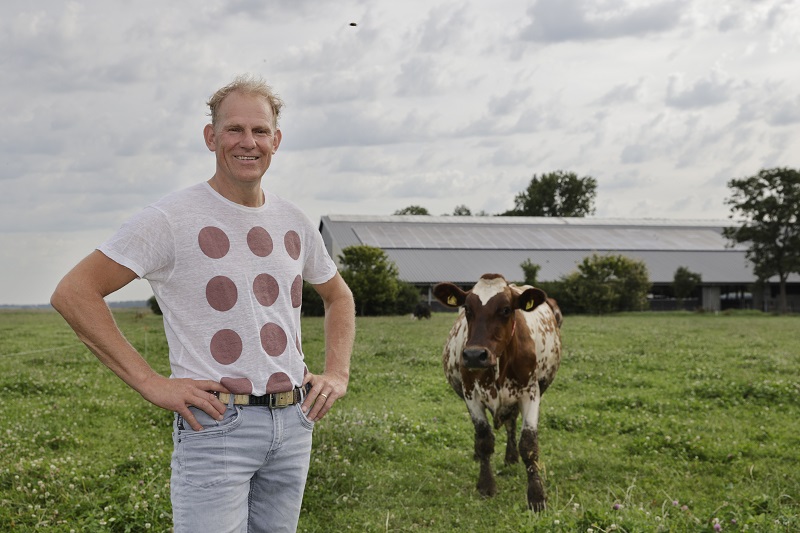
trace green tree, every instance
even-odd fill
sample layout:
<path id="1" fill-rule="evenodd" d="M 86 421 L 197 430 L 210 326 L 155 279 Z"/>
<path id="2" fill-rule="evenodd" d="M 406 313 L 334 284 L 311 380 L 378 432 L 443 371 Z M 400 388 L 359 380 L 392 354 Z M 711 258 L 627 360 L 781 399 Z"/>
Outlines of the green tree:
<path id="1" fill-rule="evenodd" d="M 162 315 L 163 314 L 161 310 L 157 300 L 155 296 L 153 295 L 147 300 L 147 304 L 148 306 L 154 314 L 158 315 Z"/>
<path id="2" fill-rule="evenodd" d="M 353 293 L 357 311 L 360 316 L 392 314 L 395 312 L 396 300 L 400 290 L 397 266 L 386 256 L 384 251 L 379 248 L 366 245 L 358 245 L 344 248 L 339 256 L 342 267 L 341 274 Z"/>
<path id="3" fill-rule="evenodd" d="M 594 255 L 587 257 L 578 265 L 578 270 L 564 277 L 560 287 L 563 300 L 571 311 L 601 314 L 618 311 L 640 311 L 647 308 L 647 293 L 650 287 L 649 277 L 645 263 L 620 255 Z"/>
<path id="4" fill-rule="evenodd" d="M 453 216 L 472 216 L 472 213 L 468 206 L 462 204 L 455 207 L 453 212 Z"/>
<path id="5" fill-rule="evenodd" d="M 535 264 L 528 258 L 520 264 L 524 274 L 524 284 L 534 286 L 536 286 L 538 274 L 540 272 L 541 266 L 537 264 Z"/>
<path id="6" fill-rule="evenodd" d="M 741 217 L 739 226 L 726 228 L 723 234 L 734 243 L 746 243 L 749 247 L 746 254 L 754 266 L 754 272 L 759 281 L 763 282 L 774 276 L 778 276 L 780 289 L 779 312 L 787 312 L 786 281 L 790 273 L 800 272 L 800 195 L 800 172 L 787 168 L 762 169 L 756 176 L 731 180 L 727 183 L 732 195 L 725 200 L 732 210 L 730 218 Z"/>
<path id="7" fill-rule="evenodd" d="M 429 211 L 424 207 L 416 205 L 411 205 L 396 211 L 392 215 L 430 215 Z"/>
<path id="8" fill-rule="evenodd" d="M 687 267 L 680 266 L 674 274 L 673 288 L 675 296 L 678 299 L 679 305 L 682 305 L 683 300 L 690 297 L 695 291 L 698 285 L 702 282 L 702 278 L 701 274 L 690 271 Z"/>
<path id="9" fill-rule="evenodd" d="M 540 177 L 534 174 L 528 187 L 515 196 L 515 208 L 502 214 L 508 216 L 539 216 L 562 217 L 582 217 L 593 214 L 595 210 L 594 203 L 596 196 L 597 181 L 593 178 L 588 176 L 582 178 L 573 172 L 556 171 L 545 174 Z"/>

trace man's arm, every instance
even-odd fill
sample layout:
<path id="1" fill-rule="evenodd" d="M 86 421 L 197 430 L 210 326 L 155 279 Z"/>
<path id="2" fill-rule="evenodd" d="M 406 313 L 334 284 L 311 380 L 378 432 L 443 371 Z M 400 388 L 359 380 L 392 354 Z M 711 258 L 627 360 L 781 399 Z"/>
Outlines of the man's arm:
<path id="1" fill-rule="evenodd" d="M 350 361 L 355 335 L 355 307 L 351 291 L 340 275 L 338 272 L 332 279 L 320 285 L 313 286 L 322 298 L 325 309 L 325 345 L 326 353 L 324 374 L 318 375 L 307 373 L 304 384 L 310 382 L 313 386 L 302 406 L 310 420 L 316 421 L 322 419 L 330 409 L 335 401 L 346 394 L 350 370 Z"/>
<path id="2" fill-rule="evenodd" d="M 216 419 L 221 419 L 226 407 L 210 391 L 228 392 L 221 384 L 209 380 L 169 379 L 156 373 L 125 338 L 115 322 L 112 313 L 104 301 L 104 297 L 122 288 L 137 277 L 134 272 L 95 250 L 75 267 L 61 280 L 51 298 L 51 304 L 64 318 L 80 339 L 101 362 L 146 399 L 157 406 L 179 413 L 196 430 L 202 429 L 189 409 L 190 405 L 197 407 Z"/>

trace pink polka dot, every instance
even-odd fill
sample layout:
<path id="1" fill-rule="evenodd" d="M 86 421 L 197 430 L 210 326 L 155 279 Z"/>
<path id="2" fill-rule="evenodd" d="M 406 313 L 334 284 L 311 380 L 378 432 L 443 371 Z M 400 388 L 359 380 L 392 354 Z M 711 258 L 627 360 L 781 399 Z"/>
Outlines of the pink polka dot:
<path id="1" fill-rule="evenodd" d="M 243 344 L 241 338 L 235 331 L 228 329 L 223 329 L 214 334 L 210 343 L 210 352 L 215 361 L 224 365 L 228 365 L 233 363 L 238 360 L 242 353 Z"/>
<path id="2" fill-rule="evenodd" d="M 267 257 L 273 250 L 273 242 L 271 237 L 267 230 L 262 227 L 255 226 L 249 231 L 247 237 L 247 244 L 254 255 L 261 257 Z"/>
<path id="3" fill-rule="evenodd" d="M 239 378 L 223 377 L 219 382 L 232 393 L 235 394 L 252 394 L 253 389 L 251 381 L 246 378 Z"/>
<path id="4" fill-rule="evenodd" d="M 262 328 L 260 334 L 262 346 L 266 353 L 271 356 L 278 356 L 284 353 L 287 345 L 287 337 L 285 332 L 279 325 L 272 323 L 267 323 Z"/>
<path id="5" fill-rule="evenodd" d="M 260 274 L 254 279 L 253 286 L 253 291 L 256 298 L 259 303 L 264 306 L 272 306 L 277 299 L 280 291 L 278 283 L 275 278 L 268 274 Z"/>
<path id="6" fill-rule="evenodd" d="M 292 230 L 286 233 L 284 239 L 284 245 L 288 254 L 292 259 L 296 260 L 299 258 L 301 251 L 301 241 L 298 233 Z"/>
<path id="7" fill-rule="evenodd" d="M 294 387 L 290 378 L 288 375 L 282 372 L 277 372 L 279 373 L 272 374 L 269 379 L 266 386 L 266 393 L 271 394 L 271 393 L 286 392 L 291 391 Z"/>
<path id="8" fill-rule="evenodd" d="M 216 310 L 222 312 L 230 310 L 236 304 L 238 297 L 238 292 L 235 284 L 231 279 L 224 276 L 216 276 L 207 283 L 206 290 L 206 297 L 210 306 Z"/>
<path id="9" fill-rule="evenodd" d="M 202 252 L 207 256 L 213 259 L 218 259 L 224 257 L 228 252 L 230 248 L 230 242 L 224 231 L 216 227 L 210 226 L 204 228 L 199 232 L 198 239 L 198 243 Z"/>
<path id="10" fill-rule="evenodd" d="M 302 278 L 299 274 L 294 280 L 291 289 L 291 300 L 293 308 L 299 308 L 302 303 L 302 296 L 303 282 Z"/>

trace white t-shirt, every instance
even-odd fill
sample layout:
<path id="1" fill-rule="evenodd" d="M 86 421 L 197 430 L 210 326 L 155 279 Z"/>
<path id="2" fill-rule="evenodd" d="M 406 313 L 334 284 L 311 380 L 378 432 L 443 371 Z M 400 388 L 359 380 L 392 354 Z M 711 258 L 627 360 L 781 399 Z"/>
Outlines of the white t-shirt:
<path id="1" fill-rule="evenodd" d="M 336 267 L 326 250 L 319 232 L 314 225 L 297 207 L 273 194 L 265 192 L 265 204 L 257 208 L 246 207 L 227 200 L 205 182 L 170 195 L 149 206 L 123 225 L 117 233 L 98 248 L 105 255 L 149 281 L 163 314 L 172 374 L 176 378 L 209 379 L 220 382 L 233 393 L 258 395 L 287 391 L 301 384 L 306 370 L 301 344 L 300 322 L 303 279 L 315 285 L 324 283 L 336 275 Z"/>

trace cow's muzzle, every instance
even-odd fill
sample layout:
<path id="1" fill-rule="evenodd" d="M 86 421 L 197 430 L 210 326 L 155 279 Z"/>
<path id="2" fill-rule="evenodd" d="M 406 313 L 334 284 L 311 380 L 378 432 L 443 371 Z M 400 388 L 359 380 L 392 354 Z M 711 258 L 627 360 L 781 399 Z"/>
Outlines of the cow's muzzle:
<path id="1" fill-rule="evenodd" d="M 489 368 L 494 365 L 495 359 L 490 351 L 484 347 L 473 347 L 475 346 L 465 348 L 462 354 L 462 360 L 465 368 L 477 370 Z"/>

